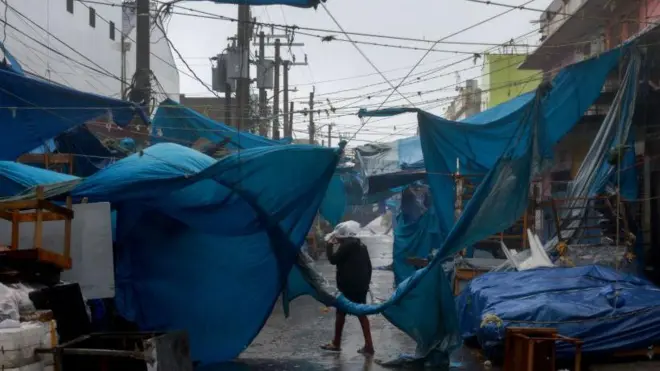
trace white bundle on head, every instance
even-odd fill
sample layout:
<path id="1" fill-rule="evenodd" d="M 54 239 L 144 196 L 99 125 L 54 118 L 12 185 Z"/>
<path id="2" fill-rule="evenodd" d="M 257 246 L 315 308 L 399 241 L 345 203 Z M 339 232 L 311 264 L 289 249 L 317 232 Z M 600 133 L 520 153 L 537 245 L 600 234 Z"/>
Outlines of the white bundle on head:
<path id="1" fill-rule="evenodd" d="M 352 237 L 356 237 L 360 231 L 361 227 L 359 223 L 354 221 L 347 221 L 338 224 L 335 228 L 334 231 L 330 233 L 325 236 L 325 240 L 328 241 L 334 237 L 339 239 L 344 238 Z"/>

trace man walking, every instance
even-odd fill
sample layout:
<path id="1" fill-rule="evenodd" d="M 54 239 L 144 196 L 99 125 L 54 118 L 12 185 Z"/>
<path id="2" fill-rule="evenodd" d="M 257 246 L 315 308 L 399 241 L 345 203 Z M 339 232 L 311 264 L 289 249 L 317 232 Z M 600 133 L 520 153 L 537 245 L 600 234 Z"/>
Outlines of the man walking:
<path id="1" fill-rule="evenodd" d="M 326 246 L 326 251 L 329 262 L 336 266 L 336 278 L 338 290 L 350 301 L 360 304 L 365 304 L 371 280 L 372 266 L 367 248 L 357 236 L 359 229 L 359 224 L 355 222 L 346 222 L 341 224 L 331 233 Z M 332 342 L 322 347 L 322 349 L 333 351 L 340 351 L 342 334 L 347 313 L 337 310 L 336 317 L 334 338 Z M 365 315 L 358 317 L 364 335 L 365 346 L 357 352 L 367 355 L 374 355 L 374 348 L 371 336 L 369 320 Z"/>

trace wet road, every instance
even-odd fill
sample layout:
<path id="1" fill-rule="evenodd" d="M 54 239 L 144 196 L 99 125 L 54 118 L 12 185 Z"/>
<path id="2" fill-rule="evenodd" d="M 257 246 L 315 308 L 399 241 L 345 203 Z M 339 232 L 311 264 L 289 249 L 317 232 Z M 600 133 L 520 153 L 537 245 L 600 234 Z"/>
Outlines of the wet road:
<path id="1" fill-rule="evenodd" d="M 380 315 L 371 316 L 372 335 L 376 349 L 376 356 L 370 359 L 356 352 L 363 346 L 363 338 L 357 318 L 349 317 L 346 322 L 341 354 L 324 351 L 318 348 L 332 339 L 334 326 L 334 310 L 326 308 L 312 298 L 303 297 L 295 300 L 291 305 L 290 317 L 285 320 L 281 304 L 277 305 L 267 324 L 255 340 L 235 363 L 212 369 L 225 371 L 262 370 L 304 371 L 333 370 L 354 371 L 371 370 L 376 371 L 393 369 L 382 367 L 377 363 L 394 359 L 401 353 L 413 353 L 415 346 L 414 342 Z M 362 237 L 363 242 L 369 247 L 373 267 L 389 265 L 392 261 L 392 237 L 377 235 Z M 387 299 L 393 290 L 393 276 L 391 271 L 374 269 L 371 288 L 374 300 Z M 478 361 L 468 350 L 454 355 L 462 365 L 461 370 L 483 370 L 482 361 Z M 327 280 L 334 285 L 334 268 L 322 257 L 317 263 L 317 269 L 324 274 Z"/>

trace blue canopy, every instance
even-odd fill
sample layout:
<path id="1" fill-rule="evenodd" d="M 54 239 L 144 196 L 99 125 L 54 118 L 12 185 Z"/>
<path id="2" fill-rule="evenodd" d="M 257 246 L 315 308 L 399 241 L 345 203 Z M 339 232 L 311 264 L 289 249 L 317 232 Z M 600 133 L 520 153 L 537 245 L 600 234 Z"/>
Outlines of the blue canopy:
<path id="1" fill-rule="evenodd" d="M 223 4 L 249 5 L 252 6 L 275 5 L 283 5 L 304 8 L 308 8 L 312 7 L 316 8 L 321 1 L 325 2 L 327 0 L 208 0 L 216 3 Z M 201 1 L 199 0 L 188 0 L 191 1 Z"/>
<path id="2" fill-rule="evenodd" d="M 125 126 L 137 115 L 145 122 L 149 121 L 142 109 L 132 103 L 80 91 L 21 74 L 13 64 L 11 69 L 0 68 L 0 129 L 4 134 L 0 135 L 0 160 L 13 160 L 39 146 L 61 133 L 95 119 L 108 116 L 120 126 Z"/>
<path id="3" fill-rule="evenodd" d="M 202 137 L 209 142 L 233 150 L 287 144 L 291 142 L 291 137 L 279 141 L 273 140 L 246 132 L 238 130 L 223 123 L 217 122 L 190 108 L 184 106 L 170 99 L 166 99 L 159 105 L 151 126 L 151 142 L 156 143 L 173 142 L 190 147 Z"/>

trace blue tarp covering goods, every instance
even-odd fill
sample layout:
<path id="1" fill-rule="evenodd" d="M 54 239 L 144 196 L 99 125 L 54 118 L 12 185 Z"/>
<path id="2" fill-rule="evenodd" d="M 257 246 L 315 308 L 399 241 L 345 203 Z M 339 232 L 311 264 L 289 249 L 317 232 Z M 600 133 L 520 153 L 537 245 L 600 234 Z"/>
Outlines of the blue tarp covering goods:
<path id="1" fill-rule="evenodd" d="M 367 314 L 381 312 L 395 325 L 417 341 L 417 356 L 445 355 L 461 343 L 456 310 L 452 293 L 441 263 L 452 258 L 460 250 L 508 227 L 518 220 L 526 208 L 531 180 L 552 156 L 554 146 L 580 119 L 597 98 L 609 73 L 622 59 L 627 49 L 619 48 L 589 60 L 570 66 L 559 73 L 550 84 L 544 84 L 535 92 L 522 96 L 507 104 L 508 110 L 500 108 L 486 111 L 465 122 L 453 122 L 420 110 L 402 109 L 388 109 L 387 115 L 416 111 L 419 124 L 421 145 L 435 212 L 443 241 L 428 267 L 414 272 L 398 286 L 392 297 L 382 303 L 363 305 L 352 303 L 340 295 L 328 303 L 352 314 Z M 486 174 L 458 220 L 454 223 L 453 194 L 454 181 L 449 175 L 455 172 L 458 158 L 462 174 Z M 295 285 L 298 292 L 290 293 L 292 297 L 305 293 L 314 295 L 321 300 L 328 300 L 327 292 L 320 292 L 325 286 L 308 276 L 308 286 Z M 360 112 L 364 116 L 370 112 Z"/>
<path id="2" fill-rule="evenodd" d="M 527 327 L 555 327 L 561 335 L 581 339 L 584 343 L 581 350 L 586 353 L 606 353 L 616 350 L 621 351 L 643 349 L 660 341 L 660 290 L 648 281 L 601 266 L 582 266 L 584 267 L 541 269 L 519 272 L 498 272 L 486 274 L 474 279 L 456 300 L 459 309 L 461 334 L 465 339 L 476 338 L 487 353 L 502 354 L 506 326 Z M 558 341 L 556 350 L 559 356 L 571 356 L 574 352 L 574 346 Z"/>
<path id="3" fill-rule="evenodd" d="M 122 315 L 136 322 L 145 330 L 189 330 L 193 358 L 207 363 L 231 360 L 247 347 L 266 321 L 296 260 L 300 248 L 321 203 L 340 156 L 340 150 L 306 145 L 274 146 L 242 151 L 218 161 L 196 151 L 174 144 L 158 144 L 115 163 L 82 181 L 69 192 L 76 198 L 88 197 L 89 202 L 109 201 L 117 211 L 116 252 L 116 301 Z M 28 177 L 55 173 L 35 168 L 25 175 L 26 164 L 2 163 L 4 167 L 18 170 L 2 173 L 2 183 L 25 184 L 23 174 Z M 39 178 L 37 183 L 52 183 Z"/>

